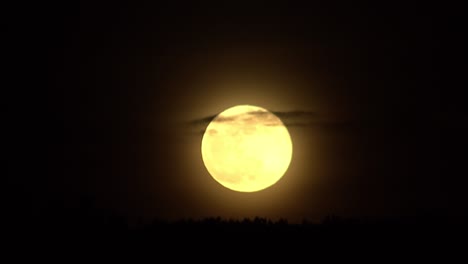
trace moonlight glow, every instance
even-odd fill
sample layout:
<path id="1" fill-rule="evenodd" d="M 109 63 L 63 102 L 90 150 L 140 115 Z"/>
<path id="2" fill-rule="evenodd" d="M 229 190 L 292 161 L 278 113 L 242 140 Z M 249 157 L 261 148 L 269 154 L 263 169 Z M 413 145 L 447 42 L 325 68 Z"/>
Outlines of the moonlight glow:
<path id="1" fill-rule="evenodd" d="M 201 150 L 204 163 L 208 171 L 215 180 L 229 189 L 242 192 L 255 192 L 269 187 L 276 183 L 285 173 L 291 161 L 292 155 L 292 142 L 288 130 L 277 116 L 267 110 L 260 107 L 247 105 L 239 105 L 225 110 L 215 117 L 207 127 L 202 140 Z"/>

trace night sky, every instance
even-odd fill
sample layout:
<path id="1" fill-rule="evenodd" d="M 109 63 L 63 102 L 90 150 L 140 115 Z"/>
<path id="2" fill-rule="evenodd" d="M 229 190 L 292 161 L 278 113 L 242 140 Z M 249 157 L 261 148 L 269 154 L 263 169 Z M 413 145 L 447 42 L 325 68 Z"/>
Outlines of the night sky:
<path id="1" fill-rule="evenodd" d="M 20 188 L 13 200 L 20 200 L 35 210 L 46 206 L 52 200 L 59 200 L 70 206 L 80 202 L 81 197 L 92 197 L 99 207 L 119 211 L 130 219 L 174 219 L 219 216 L 226 218 L 255 217 L 286 218 L 291 221 L 318 220 L 330 214 L 348 217 L 406 217 L 429 211 L 457 215 L 466 210 L 463 174 L 450 168 L 447 162 L 464 150 L 461 143 L 449 139 L 466 131 L 466 117 L 459 118 L 459 98 L 442 95 L 441 79 L 435 55 L 441 43 L 437 35 L 437 16 L 433 7 L 388 5 L 360 6 L 351 1 L 338 5 L 312 4 L 226 4 L 221 1 L 214 4 L 180 4 L 156 1 L 152 3 L 99 5 L 95 3 L 58 6 L 45 12 L 29 45 L 43 44 L 38 52 L 44 57 L 38 68 L 47 70 L 46 100 L 40 103 L 47 109 L 22 135 L 25 140 L 40 142 L 33 151 L 16 150 L 18 156 L 28 153 L 36 162 L 16 166 L 13 175 Z M 225 188 L 212 179 L 203 165 L 200 149 L 202 134 L 209 118 L 238 103 L 257 105 L 277 113 L 287 126 L 292 137 L 294 152 L 289 169 L 279 182 L 266 190 L 255 193 L 238 193 Z"/>

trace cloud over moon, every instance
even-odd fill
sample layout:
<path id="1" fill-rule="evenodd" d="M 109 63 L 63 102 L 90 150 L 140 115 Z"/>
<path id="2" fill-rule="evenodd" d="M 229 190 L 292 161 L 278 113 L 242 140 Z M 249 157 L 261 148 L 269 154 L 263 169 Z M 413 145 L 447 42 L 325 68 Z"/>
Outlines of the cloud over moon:
<path id="1" fill-rule="evenodd" d="M 308 126 L 313 125 L 317 123 L 317 116 L 315 112 L 301 111 L 279 111 L 277 112 L 271 112 L 275 115 L 280 118 L 284 125 L 289 127 L 294 126 Z M 213 115 L 190 121 L 189 125 L 193 128 L 200 132 L 204 132 L 204 130 L 209 123 L 212 122 L 217 115 Z M 254 118 L 260 119 L 269 117 L 268 112 L 260 111 L 253 111 L 246 114 L 251 115 L 256 117 Z M 240 116 L 234 115 L 235 116 L 219 117 L 214 122 L 230 122 L 236 120 Z M 273 126 L 278 124 L 272 123 Z"/>

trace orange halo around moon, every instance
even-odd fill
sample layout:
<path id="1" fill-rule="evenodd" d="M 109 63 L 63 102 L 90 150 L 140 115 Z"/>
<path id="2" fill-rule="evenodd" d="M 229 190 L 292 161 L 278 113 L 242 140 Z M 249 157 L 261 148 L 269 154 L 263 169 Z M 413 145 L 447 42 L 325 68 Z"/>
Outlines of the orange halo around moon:
<path id="1" fill-rule="evenodd" d="M 270 187 L 281 179 L 287 170 L 292 158 L 292 142 L 288 130 L 280 119 L 268 110 L 257 106 L 245 105 L 239 105 L 227 109 L 216 116 L 207 127 L 202 139 L 201 150 L 203 161 L 208 171 L 217 182 L 229 189 L 241 192 L 255 192 Z"/>

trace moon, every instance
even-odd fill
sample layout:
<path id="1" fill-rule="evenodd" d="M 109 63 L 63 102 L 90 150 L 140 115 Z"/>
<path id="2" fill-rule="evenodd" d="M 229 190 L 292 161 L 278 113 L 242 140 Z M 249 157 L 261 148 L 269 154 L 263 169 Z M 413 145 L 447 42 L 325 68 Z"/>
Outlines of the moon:
<path id="1" fill-rule="evenodd" d="M 210 122 L 205 131 L 202 139 L 201 150 L 203 162 L 210 175 L 223 186 L 234 191 L 243 192 L 254 192 L 266 189 L 279 181 L 288 169 L 292 158 L 293 146 L 289 132 L 281 120 L 271 112 L 261 107 L 249 105 L 237 105 L 221 112 Z"/>

